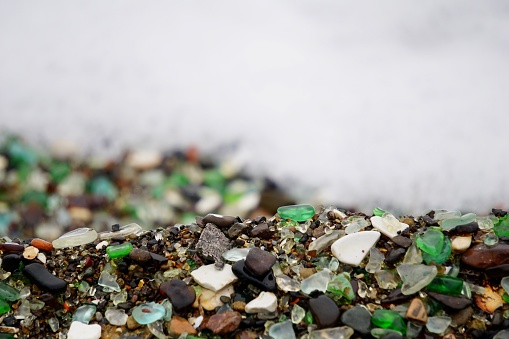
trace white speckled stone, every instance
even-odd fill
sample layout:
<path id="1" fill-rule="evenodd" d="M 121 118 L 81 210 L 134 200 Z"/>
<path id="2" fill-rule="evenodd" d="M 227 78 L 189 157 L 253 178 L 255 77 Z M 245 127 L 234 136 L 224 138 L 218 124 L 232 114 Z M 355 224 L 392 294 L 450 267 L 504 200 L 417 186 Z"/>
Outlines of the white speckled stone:
<path id="1" fill-rule="evenodd" d="M 98 324 L 85 324 L 78 321 L 72 321 L 67 337 L 69 339 L 97 339 L 101 338 L 101 326 Z"/>
<path id="2" fill-rule="evenodd" d="M 213 263 L 209 265 L 202 266 L 199 268 L 191 272 L 191 275 L 196 282 L 201 286 L 205 288 L 209 289 L 213 291 L 218 291 L 230 284 L 237 281 L 237 277 L 233 274 L 231 265 L 225 264 L 222 270 L 217 269 Z"/>
<path id="3" fill-rule="evenodd" d="M 245 306 L 245 313 L 260 313 L 275 312 L 277 308 L 277 298 L 274 293 L 270 292 L 261 292 L 259 296 L 250 302 Z"/>
<path id="4" fill-rule="evenodd" d="M 409 227 L 407 224 L 401 222 L 391 214 L 387 214 L 382 217 L 376 216 L 371 217 L 370 219 L 373 227 L 391 239 L 398 235 L 398 232 L 404 230 Z"/>
<path id="5" fill-rule="evenodd" d="M 372 231 L 364 231 L 350 234 L 343 237 L 334 242 L 331 247 L 331 250 L 334 256 L 340 261 L 346 264 L 354 266 L 358 266 L 369 252 L 372 246 L 374 246 L 380 237 L 380 232 Z"/>

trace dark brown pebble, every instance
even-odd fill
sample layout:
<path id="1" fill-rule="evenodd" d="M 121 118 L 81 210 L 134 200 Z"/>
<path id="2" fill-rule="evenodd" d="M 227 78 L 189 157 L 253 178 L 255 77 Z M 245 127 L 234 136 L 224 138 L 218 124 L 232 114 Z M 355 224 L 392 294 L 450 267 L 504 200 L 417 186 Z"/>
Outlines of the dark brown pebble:
<path id="1" fill-rule="evenodd" d="M 153 261 L 156 263 L 161 265 L 166 263 L 167 261 L 168 263 L 168 258 L 165 258 L 167 257 L 155 253 L 149 252 L 151 256 Z"/>
<path id="2" fill-rule="evenodd" d="M 129 254 L 130 259 L 140 263 L 146 263 L 152 260 L 152 256 L 151 256 L 150 252 L 137 248 L 133 248 Z"/>
<path id="3" fill-rule="evenodd" d="M 194 302 L 196 298 L 196 294 L 194 289 L 181 280 L 177 279 L 172 279 L 174 280 L 164 282 L 159 286 L 159 290 L 162 295 L 166 295 L 170 300 L 174 308 L 177 312 L 181 312 L 191 306 Z"/>
<path id="4" fill-rule="evenodd" d="M 276 261 L 276 258 L 271 254 L 259 248 L 252 248 L 249 252 L 245 260 L 245 265 L 250 272 L 257 276 L 265 276 L 269 272 Z"/>
<path id="5" fill-rule="evenodd" d="M 501 265 L 488 268 L 484 271 L 487 276 L 491 278 L 497 278 L 502 277 L 509 276 L 509 264 L 503 264 L 505 265 Z"/>
<path id="6" fill-rule="evenodd" d="M 208 223 L 212 223 L 218 227 L 223 229 L 231 226 L 236 220 L 236 218 L 232 216 L 226 216 L 215 214 L 208 214 L 203 218 L 202 222 L 205 226 Z"/>
<path id="7" fill-rule="evenodd" d="M 393 250 L 390 252 L 385 260 L 386 263 L 392 265 L 393 265 L 400 261 L 405 254 L 406 253 L 406 249 L 404 248 L 398 248 L 394 250 Z"/>
<path id="8" fill-rule="evenodd" d="M 464 309 L 472 304 L 472 300 L 465 297 L 455 297 L 438 293 L 429 291 L 428 294 L 431 297 L 446 306 L 453 309 L 458 310 Z"/>
<path id="9" fill-rule="evenodd" d="M 241 234 L 245 233 L 248 228 L 248 226 L 242 223 L 236 223 L 228 229 L 228 237 L 232 239 L 237 237 Z"/>
<path id="10" fill-rule="evenodd" d="M 499 243 L 493 246 L 489 247 L 484 244 L 483 242 L 472 247 L 465 252 L 462 256 L 462 262 L 470 266 L 483 269 L 502 265 L 509 264 L 509 244 Z"/>
<path id="11" fill-rule="evenodd" d="M 404 248 L 407 248 L 411 246 L 412 242 L 410 238 L 399 235 L 398 235 L 393 238 L 392 239 L 393 242 L 400 246 Z"/>
<path id="12" fill-rule="evenodd" d="M 389 294 L 386 298 L 381 300 L 382 305 L 383 304 L 398 304 L 406 301 L 414 297 L 415 295 L 416 294 L 409 295 L 405 295 L 400 291 L 402 290 L 398 288 Z"/>
<path id="13" fill-rule="evenodd" d="M 320 297 L 310 299 L 308 302 L 309 304 L 309 308 L 312 313 L 315 320 L 319 328 L 323 328 L 334 327 L 337 323 L 339 319 L 340 315 L 340 311 L 338 307 L 334 301 L 325 295 L 318 296 Z"/>
<path id="14" fill-rule="evenodd" d="M 213 332 L 214 334 L 221 335 L 225 335 L 234 331 L 238 328 L 242 320 L 242 316 L 239 312 L 231 311 L 215 314 L 209 318 L 207 323 L 206 328 Z"/>
<path id="15" fill-rule="evenodd" d="M 459 311 L 452 314 L 451 315 L 452 320 L 455 325 L 459 326 L 463 326 L 467 324 L 471 319 L 471 318 L 474 313 L 473 309 L 472 307 L 468 307 L 464 309 Z"/>
<path id="16" fill-rule="evenodd" d="M 251 230 L 251 236 L 253 237 L 257 237 L 263 239 L 269 239 L 272 237 L 272 233 L 266 223 L 262 223 L 258 225 Z"/>
<path id="17" fill-rule="evenodd" d="M 23 252 L 25 248 L 23 245 L 11 242 L 8 242 L 0 244 L 0 249 L 5 252 Z"/>

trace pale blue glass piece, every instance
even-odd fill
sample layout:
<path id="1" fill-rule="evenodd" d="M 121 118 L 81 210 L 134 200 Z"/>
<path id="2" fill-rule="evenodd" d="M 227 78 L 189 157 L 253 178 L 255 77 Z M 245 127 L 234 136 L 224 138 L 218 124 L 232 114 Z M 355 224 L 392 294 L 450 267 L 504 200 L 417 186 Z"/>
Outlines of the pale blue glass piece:
<path id="1" fill-rule="evenodd" d="M 166 308 L 159 304 L 152 302 L 146 303 L 140 305 L 133 309 L 132 315 L 137 322 L 142 325 L 150 324 L 157 321 L 161 319 L 165 316 L 166 312 Z"/>
<path id="2" fill-rule="evenodd" d="M 73 315 L 72 320 L 74 321 L 78 321 L 85 324 L 89 324 L 90 321 L 95 314 L 96 312 L 96 306 L 91 304 L 86 304 L 77 308 Z"/>

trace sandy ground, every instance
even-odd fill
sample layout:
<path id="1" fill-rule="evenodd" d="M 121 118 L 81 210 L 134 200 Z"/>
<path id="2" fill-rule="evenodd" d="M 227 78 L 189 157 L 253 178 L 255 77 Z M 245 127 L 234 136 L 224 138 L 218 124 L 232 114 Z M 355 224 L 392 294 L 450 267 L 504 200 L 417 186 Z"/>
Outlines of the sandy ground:
<path id="1" fill-rule="evenodd" d="M 46 143 L 56 139 L 69 139 L 79 144 L 84 152 L 115 154 L 123 147 L 156 147 L 161 149 L 195 144 L 207 152 L 234 154 L 252 173 L 264 173 L 287 184 L 303 201 L 325 201 L 368 209 L 378 205 L 410 213 L 421 213 L 428 208 L 471 210 L 484 213 L 494 206 L 509 207 L 509 162 L 507 158 L 509 114 L 509 3 L 505 1 L 365 1 L 361 3 L 330 1 L 147 1 L 1 1 L 0 6 L 0 130 L 20 132 L 33 142 Z"/>

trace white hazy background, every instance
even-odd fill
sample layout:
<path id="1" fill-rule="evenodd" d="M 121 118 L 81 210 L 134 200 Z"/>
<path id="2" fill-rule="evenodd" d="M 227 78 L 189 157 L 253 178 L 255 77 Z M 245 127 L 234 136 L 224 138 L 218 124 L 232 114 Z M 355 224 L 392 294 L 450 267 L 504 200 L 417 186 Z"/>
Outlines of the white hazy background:
<path id="1" fill-rule="evenodd" d="M 33 143 L 49 143 L 59 138 L 77 142 L 84 152 L 113 154 L 126 147 L 169 149 L 194 144 L 206 152 L 220 152 L 228 145 L 251 173 L 266 174 L 287 186 L 303 201 L 324 201 L 368 210 L 378 205 L 410 213 L 424 213 L 428 207 L 488 212 L 492 206 L 508 207 L 509 197 L 509 131 L 509 1 L 374 1 L 351 2 L 318 0 L 194 1 L 0 1 L 0 130 L 20 133 Z"/>

